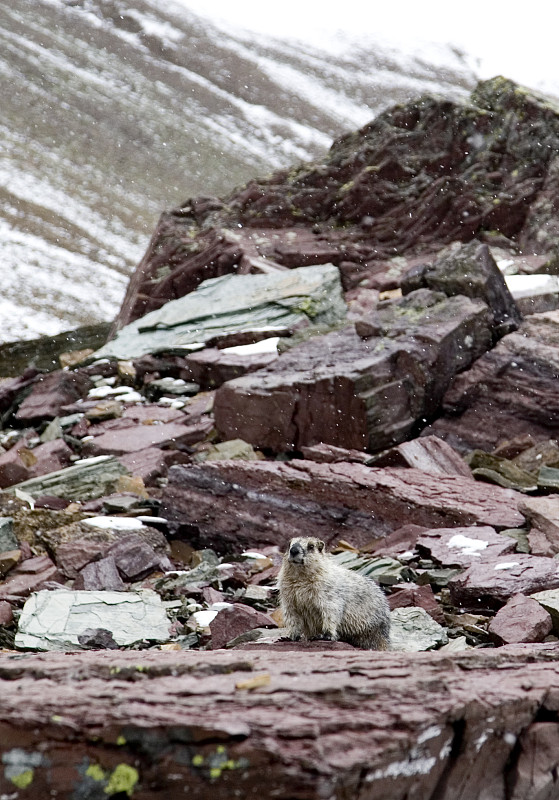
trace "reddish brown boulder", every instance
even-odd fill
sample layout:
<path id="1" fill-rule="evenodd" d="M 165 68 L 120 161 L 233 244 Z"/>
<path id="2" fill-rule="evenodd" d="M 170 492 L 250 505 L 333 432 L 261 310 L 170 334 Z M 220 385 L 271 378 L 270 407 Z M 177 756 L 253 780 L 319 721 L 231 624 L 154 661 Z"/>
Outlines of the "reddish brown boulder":
<path id="1" fill-rule="evenodd" d="M 57 565 L 63 575 L 67 578 L 71 579 L 76 578 L 79 572 L 89 563 L 102 557 L 110 545 L 110 542 L 98 541 L 91 539 L 74 539 L 74 540 L 62 543 L 57 546 L 55 556 Z"/>
<path id="2" fill-rule="evenodd" d="M 172 467 L 169 471 L 169 483 L 165 488 L 153 493 L 162 500 L 161 513 L 174 524 L 186 525 L 197 545 L 218 547 L 223 551 L 236 551 L 240 548 L 276 544 L 283 548 L 293 535 L 317 535 L 332 546 L 340 539 L 350 540 L 354 546 L 368 545 L 406 524 L 413 523 L 427 528 L 476 525 L 490 525 L 501 528 L 523 525 L 524 519 L 517 509 L 519 494 L 456 475 L 429 475 L 418 470 L 376 469 L 353 463 L 320 464 L 295 459 L 290 463 L 226 461 Z"/>
<path id="3" fill-rule="evenodd" d="M 119 572 L 125 580 L 132 581 L 141 579 L 157 569 L 161 569 L 163 557 L 155 552 L 151 546 L 136 534 L 131 533 L 120 537 L 118 541 L 110 547 L 108 553 L 113 558 Z M 171 567 L 170 563 L 166 561 L 165 566 Z"/>
<path id="4" fill-rule="evenodd" d="M 498 644 L 506 644 L 528 642 L 542 642 L 551 631 L 553 626 L 551 615 L 534 599 L 521 595 L 515 595 L 509 599 L 505 606 L 500 609 L 489 625 L 489 632 Z"/>
<path id="5" fill-rule="evenodd" d="M 497 534 L 493 527 L 486 526 L 470 527 L 442 528 L 424 531 L 418 539 L 416 545 L 420 552 L 426 554 L 444 566 L 453 566 L 466 567 L 488 561 L 493 561 L 508 553 L 513 553 L 517 545 L 513 539 Z"/>
<path id="6" fill-rule="evenodd" d="M 216 393 L 214 408 L 216 427 L 224 438 L 241 438 L 257 447 L 280 451 L 298 450 L 321 442 L 352 449 L 376 451 L 404 440 L 420 420 L 434 413 L 452 378 L 489 347 L 491 314 L 485 304 L 462 297 L 449 298 L 426 290 L 419 290 L 378 311 L 373 317 L 356 323 L 355 327 L 313 338 L 285 353 L 268 368 L 225 383 Z"/>
<path id="7" fill-rule="evenodd" d="M 0 454 L 0 488 L 5 488 L 27 480 L 29 476 L 29 462 L 33 460 L 32 452 L 28 447 L 28 441 L 24 438 L 14 445 L 7 452 Z"/>
<path id="8" fill-rule="evenodd" d="M 269 616 L 246 605 L 235 603 L 232 607 L 221 610 L 210 624 L 210 629 L 212 637 L 212 649 L 217 650 L 225 647 L 228 642 L 248 631 L 261 627 L 277 627 L 276 622 Z"/>
<path id="9" fill-rule="evenodd" d="M 42 419 L 51 419 L 59 415 L 63 406 L 74 402 L 86 396 L 88 391 L 93 385 L 89 377 L 81 372 L 73 372 L 61 370 L 38 377 L 33 386 L 31 392 L 20 406 L 15 416 L 19 422 L 31 422 Z"/>
<path id="10" fill-rule="evenodd" d="M 533 553 L 539 555 L 553 556 L 559 553 L 559 497 L 555 496 L 525 498 L 519 503 L 519 508 L 531 525 L 529 536 L 530 545 Z"/>
<path id="11" fill-rule="evenodd" d="M 461 574 L 450 580 L 449 587 L 453 604 L 471 609 L 488 607 L 499 608 L 511 597 L 518 594 L 529 594 L 559 587 L 559 568 L 556 560 L 519 553 L 513 553 L 494 560 L 485 560 L 480 563 L 473 564 Z"/>
<path id="12" fill-rule="evenodd" d="M 30 451 L 29 460 L 33 459 L 29 465 L 29 477 L 32 478 L 52 472 L 63 469 L 73 463 L 71 458 L 74 454 L 71 448 L 61 439 L 55 439 L 55 440 L 39 445 Z"/>
<path id="13" fill-rule="evenodd" d="M 504 337 L 495 348 L 478 359 L 471 368 L 456 377 L 444 397 L 442 406 L 445 413 L 426 430 L 443 438 L 462 453 L 478 448 L 489 452 L 513 436 L 531 436 L 534 442 L 558 438 L 559 396 L 556 389 L 559 370 L 559 311 L 528 316 L 517 331 Z"/>

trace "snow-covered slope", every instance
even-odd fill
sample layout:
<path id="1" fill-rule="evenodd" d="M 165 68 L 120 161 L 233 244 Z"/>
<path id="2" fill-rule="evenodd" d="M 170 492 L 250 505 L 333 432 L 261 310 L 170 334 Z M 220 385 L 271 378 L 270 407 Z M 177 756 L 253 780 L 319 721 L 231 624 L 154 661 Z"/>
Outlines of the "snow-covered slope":
<path id="1" fill-rule="evenodd" d="M 318 157 L 338 134 L 364 124 L 382 108 L 429 90 L 455 97 L 467 93 L 475 79 L 459 54 L 450 51 L 437 65 L 377 48 L 328 51 L 216 27 L 176 3 L 164 4 L 149 0 L 13 0 L 0 6 L 0 247 L 2 283 L 0 298 L 0 342 L 50 333 L 109 318 L 116 312 L 131 270 L 141 256 L 160 211 L 197 194 L 223 194 L 245 180 L 299 160 Z"/>

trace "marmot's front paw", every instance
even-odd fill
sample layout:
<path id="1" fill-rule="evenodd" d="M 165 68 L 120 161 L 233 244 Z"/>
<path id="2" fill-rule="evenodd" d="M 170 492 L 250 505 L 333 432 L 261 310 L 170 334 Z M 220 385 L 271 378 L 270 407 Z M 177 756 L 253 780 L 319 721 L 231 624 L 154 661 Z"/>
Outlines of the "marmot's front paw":
<path id="1" fill-rule="evenodd" d="M 315 641 L 335 641 L 335 639 L 334 635 L 328 632 L 324 632 L 319 636 L 313 637 L 314 642 Z"/>

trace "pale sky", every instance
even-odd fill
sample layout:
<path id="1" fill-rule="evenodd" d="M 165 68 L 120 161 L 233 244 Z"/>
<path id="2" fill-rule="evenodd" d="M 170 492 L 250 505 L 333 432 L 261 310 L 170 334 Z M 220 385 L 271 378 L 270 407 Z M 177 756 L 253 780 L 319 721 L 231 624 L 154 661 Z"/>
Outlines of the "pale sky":
<path id="1" fill-rule="evenodd" d="M 471 65 L 483 79 L 500 73 L 535 88 L 559 93 L 559 58 L 558 54 L 559 4 L 550 0 L 533 0 L 521 3 L 504 2 L 500 0 L 471 0 L 467 4 L 437 0 L 389 0 L 383 3 L 360 0 L 281 0 L 278 4 L 264 0 L 175 0 L 196 13 L 215 22 L 281 37 L 297 38 L 314 45 L 322 45 L 338 49 L 344 40 L 381 41 L 413 52 L 417 49 L 436 53 L 433 49 L 425 50 L 425 43 L 454 44 L 469 53 Z"/>

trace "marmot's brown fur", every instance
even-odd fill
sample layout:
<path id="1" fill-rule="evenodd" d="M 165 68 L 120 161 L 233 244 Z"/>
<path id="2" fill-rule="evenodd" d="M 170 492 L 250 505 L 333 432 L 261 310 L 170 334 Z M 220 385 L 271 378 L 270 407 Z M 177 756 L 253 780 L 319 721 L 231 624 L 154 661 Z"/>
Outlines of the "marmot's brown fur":
<path id="1" fill-rule="evenodd" d="M 320 639 L 345 641 L 359 648 L 385 650 L 389 648 L 390 636 L 390 614 L 388 604 L 380 587 L 372 580 L 335 563 L 326 552 L 324 542 L 319 539 L 302 537 L 292 539 L 284 556 L 278 580 L 281 606 L 288 634 L 291 639 Z"/>

